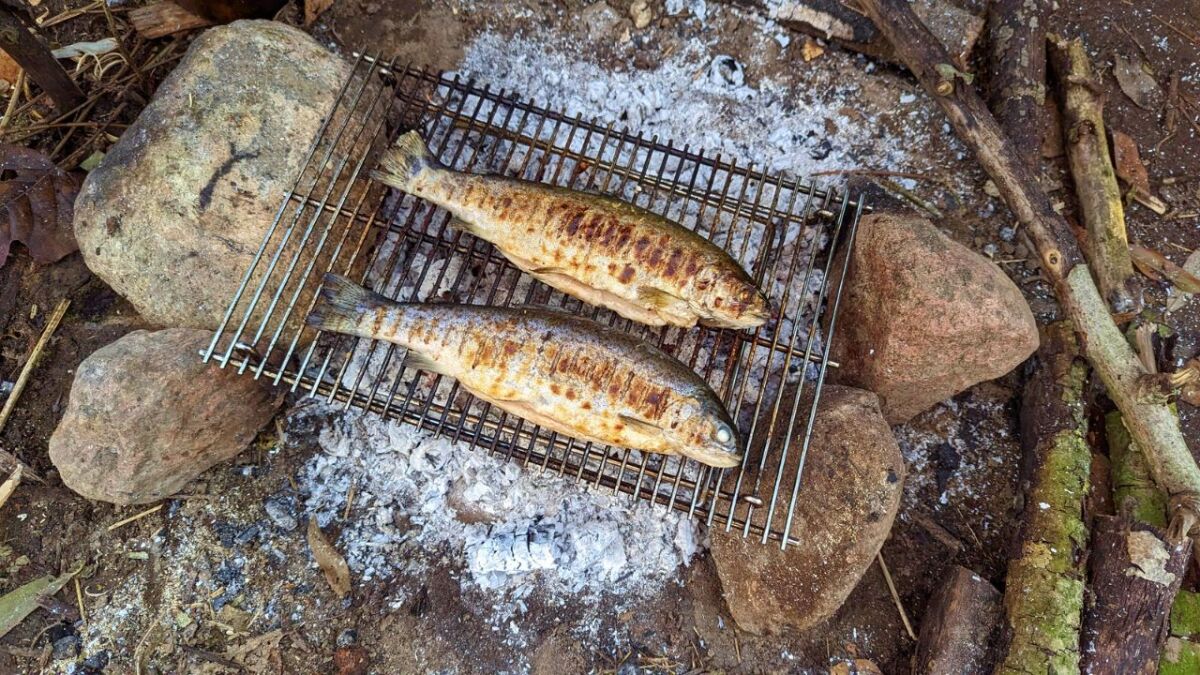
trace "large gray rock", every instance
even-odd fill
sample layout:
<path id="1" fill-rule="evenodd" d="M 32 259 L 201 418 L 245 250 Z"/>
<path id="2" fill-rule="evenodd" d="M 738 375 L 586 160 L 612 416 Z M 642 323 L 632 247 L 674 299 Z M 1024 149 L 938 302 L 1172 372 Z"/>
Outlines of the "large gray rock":
<path id="1" fill-rule="evenodd" d="M 192 329 L 168 329 L 154 332 L 134 331 L 88 356 L 78 368 L 63 419 L 50 439 L 49 454 L 66 486 L 86 497 L 119 504 L 148 503 L 181 491 L 186 483 L 207 469 L 238 454 L 272 418 L 282 401 L 264 382 L 201 362 L 197 352 L 208 345 L 212 332 Z"/>
<path id="2" fill-rule="evenodd" d="M 881 213 L 865 216 L 859 227 L 831 353 L 841 368 L 831 371 L 838 382 L 877 392 L 886 419 L 893 424 L 905 422 L 924 410 L 980 382 L 1005 375 L 1031 355 L 1039 344 L 1036 322 L 1020 289 L 991 261 L 948 238 L 926 219 L 910 215 Z"/>
<path id="3" fill-rule="evenodd" d="M 84 183 L 75 207 L 75 233 L 87 266 L 133 304 L 144 318 L 155 325 L 216 329 L 227 306 L 304 162 L 307 150 L 352 68 L 300 30 L 271 21 L 241 21 L 208 30 L 199 37 L 147 106 Z M 296 234 L 282 254 L 285 265 L 299 247 Z M 361 120 L 353 120 L 347 138 L 361 126 Z M 291 221 L 291 209 L 274 242 Z M 301 296 L 301 307 L 311 296 L 311 288 Z M 296 229 L 303 231 L 308 219 L 307 212 Z M 348 143 L 344 153 L 360 153 Z M 312 180 L 308 171 L 302 189 Z"/>
<path id="4" fill-rule="evenodd" d="M 796 507 L 791 535 L 801 542 L 782 551 L 776 542 L 763 546 L 756 537 L 745 538 L 717 527 L 711 534 L 711 550 L 732 617 L 741 629 L 757 634 L 774 634 L 789 629 L 805 629 L 826 620 L 839 608 L 867 570 L 888 535 L 900 501 L 905 470 L 900 450 L 879 409 L 877 397 L 873 393 L 831 384 L 824 388 Z M 789 453 L 784 476 L 794 476 L 799 452 Z M 787 503 L 778 503 L 772 523 L 783 523 L 787 516 Z M 762 484 L 772 485 L 776 475 L 769 469 Z"/>

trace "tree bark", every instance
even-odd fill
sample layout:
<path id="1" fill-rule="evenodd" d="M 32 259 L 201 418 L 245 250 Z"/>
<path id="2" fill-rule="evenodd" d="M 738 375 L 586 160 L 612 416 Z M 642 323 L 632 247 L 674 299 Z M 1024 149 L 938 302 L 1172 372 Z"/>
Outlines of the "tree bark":
<path id="1" fill-rule="evenodd" d="M 1168 544 L 1158 529 L 1142 523 L 1134 523 L 1124 516 L 1104 516 L 1096 519 L 1093 531 L 1093 545 L 1089 570 L 1089 600 L 1084 618 L 1082 671 L 1094 675 L 1151 675 L 1158 672 L 1159 658 L 1169 632 L 1168 619 L 1173 601 L 1179 589 L 1191 550 L 1191 542 L 1187 541 L 1177 546 Z"/>
<path id="2" fill-rule="evenodd" d="M 930 600 L 921 627 L 914 658 L 913 672 L 922 675 L 973 675 L 988 672 L 988 647 L 1000 616 L 1000 594 L 991 584 L 970 570 L 957 565 L 952 567 L 942 585 Z"/>
<path id="3" fill-rule="evenodd" d="M 1051 63 L 1062 92 L 1061 108 L 1064 127 L 1064 144 L 1082 216 L 1088 231 L 1088 259 L 1096 275 L 1102 295 L 1116 312 L 1135 312 L 1140 306 L 1140 290 L 1137 286 L 1130 254 L 1122 199 L 1110 153 L 1103 120 L 1103 102 L 1095 90 L 1094 74 L 1081 41 L 1052 36 L 1050 40 Z"/>
<path id="4" fill-rule="evenodd" d="M 988 24 L 990 50 L 989 61 L 989 90 L 988 103 L 1000 126 L 1011 140 L 1020 156 L 1026 158 L 1027 167 L 1036 173 L 1039 169 L 1042 142 L 1046 126 L 1044 111 L 1046 84 L 1045 18 L 1048 12 L 1049 0 L 994 0 L 989 11 Z"/>
<path id="5" fill-rule="evenodd" d="M 1113 496 L 1117 513 L 1129 513 L 1134 520 L 1161 528 L 1166 526 L 1167 500 L 1164 494 L 1156 488 L 1142 453 L 1132 441 L 1119 412 L 1107 413 L 1105 420 L 1107 442 L 1112 469 Z"/>
<path id="6" fill-rule="evenodd" d="M 56 60 L 47 46 L 27 28 L 26 23 L 16 11 L 0 3 L 0 46 L 52 100 L 61 113 L 75 109 L 85 101 L 84 94 Z"/>
<path id="7" fill-rule="evenodd" d="M 1063 321 L 1046 327 L 1038 354 L 1037 372 L 1026 386 L 1020 414 L 1021 436 L 1024 460 L 1022 470 L 1025 503 L 1020 534 L 1007 572 L 1004 601 L 1005 620 L 1002 642 L 1006 648 L 997 673 L 1076 673 L 1079 666 L 1079 634 L 1083 600 L 1088 532 L 1083 519 L 1083 505 L 1087 490 L 1091 453 L 1085 440 L 1087 424 L 1082 394 L 1087 368 L 1077 357 L 1077 347 L 1069 325 Z"/>
<path id="8" fill-rule="evenodd" d="M 1138 381 L 1145 372 L 1132 348 L 1118 329 L 1098 291 L 1068 224 L 1052 207 L 1033 174 L 1009 142 L 977 93 L 953 68 L 953 60 L 915 16 L 905 0 L 862 0 L 863 6 L 895 48 L 899 56 L 938 103 L 960 137 L 972 150 L 1034 242 L 1044 274 L 1052 283 L 1057 297 L 1080 337 L 1085 354 L 1124 417 L 1133 439 L 1143 451 L 1157 484 L 1172 497 L 1171 527 L 1168 533 L 1174 543 L 1191 534 L 1200 518 L 1200 469 L 1190 454 L 1176 417 L 1166 405 L 1145 399 L 1139 394 Z"/>
<path id="9" fill-rule="evenodd" d="M 153 3 L 132 9 L 127 16 L 137 33 L 145 39 L 154 39 L 189 30 L 213 25 L 213 21 L 195 14 L 171 1 Z"/>

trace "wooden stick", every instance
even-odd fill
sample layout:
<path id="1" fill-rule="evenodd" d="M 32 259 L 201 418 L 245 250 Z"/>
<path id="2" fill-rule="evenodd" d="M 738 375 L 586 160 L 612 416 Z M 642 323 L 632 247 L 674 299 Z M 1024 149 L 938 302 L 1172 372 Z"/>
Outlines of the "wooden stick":
<path id="1" fill-rule="evenodd" d="M 18 399 L 28 383 L 32 372 L 41 355 L 63 318 L 70 304 L 70 298 L 61 299 L 50 316 L 39 338 L 24 365 L 3 407 L 0 411 L 0 431 L 3 430 L 16 405 Z M 12 468 L 20 466 L 25 473 L 38 482 L 43 482 L 42 478 L 28 466 L 6 450 L 0 448 L 0 460 Z"/>
<path id="2" fill-rule="evenodd" d="M 49 49 L 29 28 L 18 13 L 4 4 L 0 4 L 0 48 L 7 52 L 50 97 L 60 111 L 77 107 L 85 98 L 83 93 L 54 57 Z"/>
<path id="3" fill-rule="evenodd" d="M 1192 457 L 1181 432 L 1177 416 L 1163 403 L 1144 400 L 1138 395 L 1138 380 L 1144 372 L 1138 358 L 1118 329 L 1098 291 L 1068 224 L 1054 209 L 1032 173 L 1009 142 L 974 89 L 952 70 L 952 59 L 914 15 L 906 0 L 862 0 L 865 9 L 891 42 L 901 58 L 943 110 L 959 136 L 971 149 L 1035 244 L 1044 274 L 1052 283 L 1058 300 L 1080 337 L 1084 353 L 1106 387 L 1122 414 L 1134 440 L 1143 451 L 1158 485 L 1172 497 L 1170 538 L 1173 543 L 1191 535 L 1200 517 L 1200 469 Z"/>
<path id="4" fill-rule="evenodd" d="M 165 503 L 160 503 L 143 511 L 113 523 L 106 528 L 109 533 L 125 525 L 138 520 L 154 513 L 162 509 Z"/>
<path id="5" fill-rule="evenodd" d="M 904 627 L 910 638 L 915 641 L 917 637 L 913 629 L 902 603 L 890 573 L 882 556 L 881 551 L 877 555 L 877 560 L 879 564 L 891 596 L 896 606 Z"/>
<path id="6" fill-rule="evenodd" d="M 1078 350 L 1071 327 L 1064 321 L 1045 328 L 1034 376 L 1026 386 L 1020 413 L 1021 438 L 1024 456 L 1022 479 L 1025 495 L 1024 513 L 1014 556 L 1009 563 L 1005 585 L 1003 642 L 1008 646 L 997 673 L 1057 673 L 1077 671 L 1079 659 L 1079 635 L 1085 579 L 1085 557 L 1076 554 L 1087 549 L 1088 531 L 1082 517 L 1083 503 L 1087 495 L 1091 453 L 1087 444 L 1083 396 L 1087 367 L 1077 358 Z"/>
<path id="7" fill-rule="evenodd" d="M 132 9 L 127 16 L 138 35 L 146 39 L 154 39 L 193 29 L 209 26 L 213 24 L 212 20 L 196 15 L 172 2 L 157 2 Z"/>
<path id="8" fill-rule="evenodd" d="M 1164 541 L 1160 530 L 1144 524 L 1134 523 L 1122 516 L 1102 516 L 1095 520 L 1089 570 L 1089 599 L 1083 621 L 1083 650 L 1082 671 L 1091 675 L 1153 674 L 1158 672 L 1159 657 L 1168 634 L 1168 619 L 1172 603 L 1179 589 L 1190 554 L 1191 541 L 1174 547 Z"/>
<path id="9" fill-rule="evenodd" d="M 1045 37 L 1049 0 L 994 0 L 989 11 L 990 63 L 988 103 L 997 120 L 1014 144 L 1019 155 L 1026 158 L 1029 169 L 1039 171 L 1042 141 L 1046 126 L 1043 104 L 1046 96 Z"/>
<path id="10" fill-rule="evenodd" d="M 942 585 L 929 600 L 921 626 L 912 672 L 924 675 L 955 675 L 985 673 L 991 636 L 1000 618 L 1000 594 L 991 584 L 966 568 L 957 565 L 952 567 Z"/>
<path id="11" fill-rule="evenodd" d="M 1103 120 L 1103 101 L 1097 93 L 1094 74 L 1082 42 L 1051 35 L 1049 42 L 1051 63 L 1063 92 L 1061 104 L 1066 152 L 1083 218 L 1087 228 L 1088 261 L 1096 275 L 1103 296 L 1117 312 L 1137 311 L 1140 305 L 1140 295 L 1130 255 L 1122 197 L 1111 158 Z"/>

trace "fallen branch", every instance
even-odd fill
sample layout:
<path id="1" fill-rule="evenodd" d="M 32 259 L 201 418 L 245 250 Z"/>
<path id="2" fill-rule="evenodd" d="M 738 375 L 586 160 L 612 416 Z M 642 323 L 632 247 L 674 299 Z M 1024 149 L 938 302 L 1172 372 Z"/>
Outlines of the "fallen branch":
<path id="1" fill-rule="evenodd" d="M 942 585 L 930 599 L 922 624 L 914 658 L 913 672 L 925 675 L 954 675 L 985 672 L 991 635 L 998 622 L 1000 613 L 1000 594 L 991 584 L 970 570 L 957 565 L 952 567 Z"/>
<path id="2" fill-rule="evenodd" d="M 1080 625 L 1083 601 L 1086 558 L 1078 553 L 1087 550 L 1088 532 L 1081 513 L 1087 492 L 1091 452 L 1085 440 L 1087 422 L 1082 398 L 1087 366 L 1078 359 L 1078 349 L 1069 325 L 1062 321 L 1046 327 L 1039 350 L 1037 371 L 1026 386 L 1020 414 L 1021 439 L 1024 459 L 1021 474 L 1025 497 L 1020 536 L 1007 572 L 1004 601 L 1006 652 L 996 673 L 1062 673 L 1078 671 Z"/>
<path id="3" fill-rule="evenodd" d="M 1051 36 L 1049 42 L 1051 63 L 1063 92 L 1062 109 L 1065 148 L 1083 219 L 1087 227 L 1088 259 L 1097 277 L 1102 294 L 1116 312 L 1136 311 L 1141 303 L 1130 255 L 1122 197 L 1111 158 L 1103 120 L 1103 105 L 1090 63 L 1081 41 Z"/>
<path id="4" fill-rule="evenodd" d="M 1160 654 L 1168 636 L 1168 619 L 1173 601 L 1179 589 L 1190 553 L 1191 541 L 1173 546 L 1164 541 L 1160 530 L 1145 524 L 1131 522 L 1127 516 L 1101 516 L 1094 521 L 1091 560 L 1089 567 L 1089 598 L 1083 624 L 1083 654 L 1082 671 L 1094 675 L 1157 674 Z"/>
<path id="5" fill-rule="evenodd" d="M 1045 53 L 1046 18 L 1049 0 L 996 0 L 991 5 L 988 19 L 990 54 L 988 103 L 995 117 L 1015 146 L 1019 156 L 1025 157 L 1030 169 L 1038 172 L 1042 141 L 1046 126 L 1044 113 L 1046 64 Z"/>
<path id="6" fill-rule="evenodd" d="M 60 111 L 74 109 L 85 101 L 84 94 L 56 60 L 49 49 L 35 34 L 31 33 L 19 12 L 0 2 L 0 49 L 8 53 L 34 81 L 48 94 Z"/>
<path id="7" fill-rule="evenodd" d="M 951 58 L 917 18 L 904 0 L 863 0 L 864 8 L 895 47 L 897 53 L 947 115 L 957 134 L 973 151 L 1036 246 L 1044 275 L 1052 282 L 1058 300 L 1079 335 L 1084 354 L 1101 379 L 1122 414 L 1135 442 L 1144 452 L 1157 484 L 1172 497 L 1170 540 L 1174 543 L 1191 534 L 1200 517 L 1200 471 L 1184 440 L 1177 418 L 1165 404 L 1141 399 L 1137 394 L 1139 378 L 1145 373 L 1137 357 L 1114 322 L 1099 292 L 1066 220 L 1056 212 L 1034 176 L 1007 139 L 977 93 L 953 68 Z"/>

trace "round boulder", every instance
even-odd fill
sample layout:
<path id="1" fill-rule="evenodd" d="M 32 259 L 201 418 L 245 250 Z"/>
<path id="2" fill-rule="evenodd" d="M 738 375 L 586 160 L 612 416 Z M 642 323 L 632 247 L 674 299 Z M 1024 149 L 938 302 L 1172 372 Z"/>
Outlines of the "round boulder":
<path id="1" fill-rule="evenodd" d="M 1019 365 L 1037 349 L 1039 338 L 1035 319 L 1020 289 L 991 261 L 950 239 L 927 220 L 910 214 L 879 213 L 866 216 L 859 225 L 830 356 L 841 365 L 833 375 L 839 383 L 865 388 L 878 394 L 888 423 L 898 424 L 980 382 L 998 378 Z"/>
<path id="2" fill-rule="evenodd" d="M 823 389 L 790 534 L 800 542 L 781 551 L 777 542 L 761 544 L 759 539 L 716 528 L 711 533 L 711 550 L 732 617 L 740 628 L 755 634 L 775 634 L 787 629 L 805 629 L 826 620 L 839 608 L 867 570 L 888 535 L 900 502 L 904 473 L 902 455 L 873 393 L 848 387 L 829 385 Z M 771 523 L 784 523 L 787 517 L 787 503 L 778 503 Z M 789 453 L 784 475 L 795 475 L 799 452 Z M 772 485 L 776 474 L 769 469 L 763 484 Z"/>
<path id="3" fill-rule="evenodd" d="M 180 491 L 188 482 L 207 469 L 238 454 L 273 417 L 282 401 L 263 381 L 200 362 L 199 351 L 208 346 L 212 332 L 192 329 L 169 329 L 153 332 L 137 330 L 94 352 L 79 365 L 63 418 L 49 441 L 49 455 L 66 486 L 88 498 L 120 504 L 153 502 Z"/>
<path id="4" fill-rule="evenodd" d="M 351 73 L 351 66 L 298 29 L 272 21 L 240 21 L 201 34 L 137 119 L 85 180 L 75 206 L 74 231 L 87 266 L 133 305 L 144 318 L 155 325 L 215 330 L 302 168 L 309 147 Z M 297 220 L 296 230 L 279 258 L 283 268 L 299 253 L 298 271 L 306 266 L 310 247 L 298 245 L 313 211 L 296 215 L 288 208 L 265 255 L 269 260 L 290 223 Z M 331 167 L 342 157 L 360 157 L 369 136 L 375 120 L 351 119 Z M 376 97 L 369 88 L 362 99 L 378 103 L 360 117 L 381 116 L 386 96 Z M 314 190 L 314 170 L 307 170 L 298 190 Z M 298 301 L 304 308 L 316 284 L 310 284 Z M 249 288 L 255 288 L 265 264 L 261 264 Z M 331 121 L 331 129 L 340 128 L 344 114 Z M 340 185 L 331 195 L 334 204 L 341 193 Z M 249 325 L 257 327 L 262 307 Z M 352 82 L 349 95 L 360 87 Z"/>

